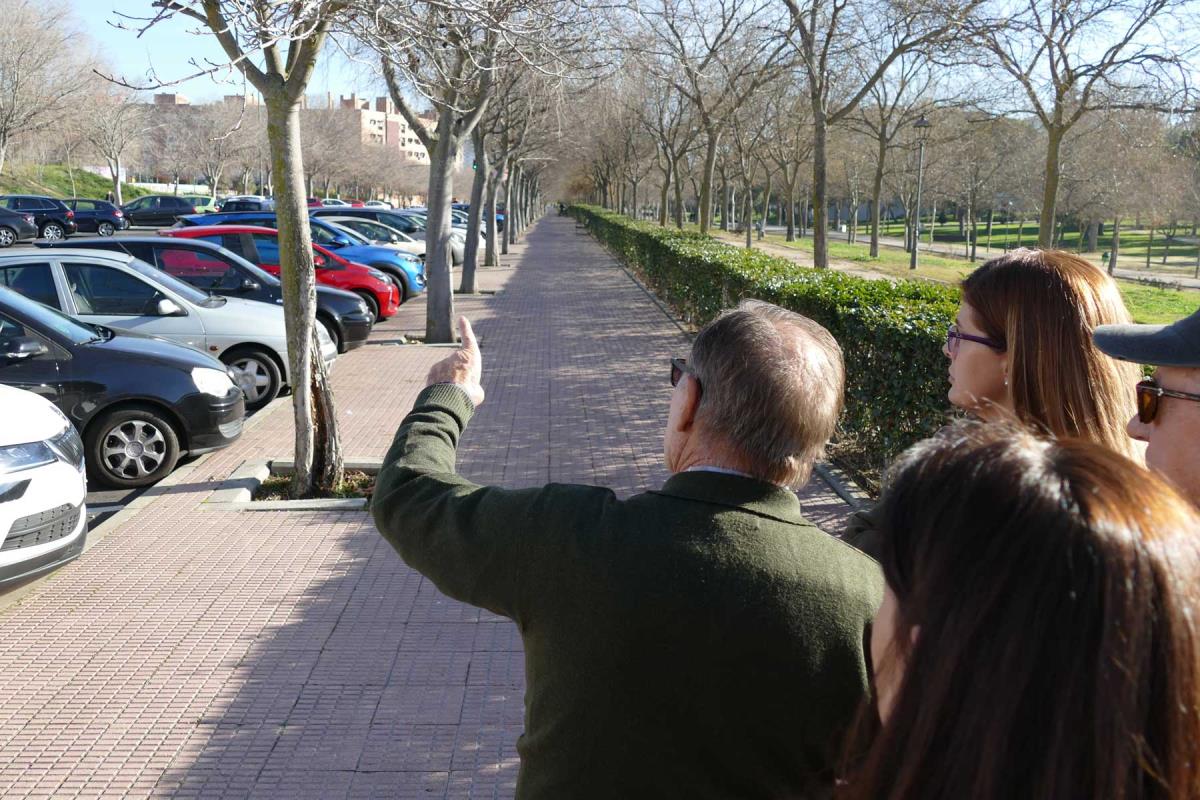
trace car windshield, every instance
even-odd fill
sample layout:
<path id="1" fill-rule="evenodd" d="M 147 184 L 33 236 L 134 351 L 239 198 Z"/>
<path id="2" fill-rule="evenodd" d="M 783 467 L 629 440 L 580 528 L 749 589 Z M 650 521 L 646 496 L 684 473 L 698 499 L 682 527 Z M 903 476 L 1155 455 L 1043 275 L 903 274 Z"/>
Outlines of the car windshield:
<path id="1" fill-rule="evenodd" d="M 67 339 L 74 344 L 82 344 L 109 338 L 102 334 L 99 327 L 88 325 L 11 290 L 0 288 L 0 297 L 7 306 L 30 319 L 37 325 L 50 330 Z"/>
<path id="2" fill-rule="evenodd" d="M 128 263 L 129 268 L 151 281 L 167 288 L 194 304 L 209 307 L 224 304 L 225 299 L 210 295 L 171 275 L 135 258 Z"/>

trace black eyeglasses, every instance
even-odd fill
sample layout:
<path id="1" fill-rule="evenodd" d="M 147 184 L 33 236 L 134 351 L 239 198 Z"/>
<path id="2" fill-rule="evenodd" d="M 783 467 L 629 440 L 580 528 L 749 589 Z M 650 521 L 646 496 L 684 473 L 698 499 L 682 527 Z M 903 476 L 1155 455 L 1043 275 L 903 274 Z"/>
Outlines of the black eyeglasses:
<path id="1" fill-rule="evenodd" d="M 959 331 L 956 326 L 952 324 L 948 327 L 946 342 L 946 350 L 951 356 L 955 356 L 959 348 L 959 341 L 964 340 L 979 343 L 1003 353 L 1006 349 L 1006 345 L 988 338 L 966 334 Z"/>
<path id="2" fill-rule="evenodd" d="M 1156 417 L 1161 397 L 1168 397 L 1196 402 L 1200 402 L 1200 394 L 1195 394 L 1165 389 L 1161 387 L 1152 379 L 1147 379 L 1138 383 L 1136 387 L 1137 401 L 1137 409 L 1139 421 L 1144 424 L 1151 424 Z"/>
<path id="3" fill-rule="evenodd" d="M 670 382 L 672 387 L 676 387 L 681 379 L 684 373 L 688 372 L 686 359 L 680 358 L 670 358 L 670 364 L 671 368 L 670 375 Z"/>

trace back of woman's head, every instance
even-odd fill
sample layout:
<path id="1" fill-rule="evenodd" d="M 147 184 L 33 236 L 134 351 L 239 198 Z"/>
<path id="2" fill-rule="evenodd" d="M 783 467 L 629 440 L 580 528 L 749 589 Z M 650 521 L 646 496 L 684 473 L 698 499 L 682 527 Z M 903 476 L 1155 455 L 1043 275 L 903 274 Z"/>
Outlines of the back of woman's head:
<path id="1" fill-rule="evenodd" d="M 1022 421 L 1039 427 L 1056 436 L 1083 437 L 1133 457 L 1136 447 L 1125 432 L 1125 425 L 1136 409 L 1133 388 L 1139 377 L 1136 366 L 1107 357 L 1092 344 L 1091 332 L 1097 325 L 1127 323 L 1131 321 L 1114 280 L 1083 258 L 1063 251 L 1018 249 L 984 263 L 963 281 L 963 299 L 974 309 L 987 337 L 1007 345 L 1009 389 L 1016 414 Z"/>
<path id="2" fill-rule="evenodd" d="M 1011 423 L 960 423 L 907 451 L 893 469 L 882 505 L 882 566 L 897 609 L 891 655 L 902 670 L 885 723 L 845 790 L 848 797 L 976 800 L 1076 798 L 1197 798 L 1200 769 L 1200 646 L 1194 624 L 1200 592 L 1200 515 L 1167 485 L 1128 459 L 1087 441 L 1046 441 Z"/>

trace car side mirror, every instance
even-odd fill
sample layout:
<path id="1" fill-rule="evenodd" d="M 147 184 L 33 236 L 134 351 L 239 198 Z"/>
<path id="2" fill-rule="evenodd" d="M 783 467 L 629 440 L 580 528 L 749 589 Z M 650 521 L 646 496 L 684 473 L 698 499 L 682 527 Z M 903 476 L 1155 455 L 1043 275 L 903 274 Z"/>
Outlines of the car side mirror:
<path id="1" fill-rule="evenodd" d="M 157 315 L 162 316 L 185 316 L 186 312 L 176 303 L 168 298 L 163 298 L 158 301 L 155 307 Z"/>
<path id="2" fill-rule="evenodd" d="M 45 354 L 50 351 L 43 343 L 32 337 L 25 336 L 13 338 L 4 344 L 0 357 L 9 360 L 22 360 Z"/>
<path id="3" fill-rule="evenodd" d="M 338 235 L 331 239 L 331 241 L 325 246 L 332 248 L 339 248 L 349 246 L 352 244 L 351 240 L 344 236 Z"/>
<path id="4" fill-rule="evenodd" d="M 253 292 L 261 289 L 261 284 L 254 280 L 247 278 L 242 281 L 240 288 L 241 291 L 246 292 Z"/>

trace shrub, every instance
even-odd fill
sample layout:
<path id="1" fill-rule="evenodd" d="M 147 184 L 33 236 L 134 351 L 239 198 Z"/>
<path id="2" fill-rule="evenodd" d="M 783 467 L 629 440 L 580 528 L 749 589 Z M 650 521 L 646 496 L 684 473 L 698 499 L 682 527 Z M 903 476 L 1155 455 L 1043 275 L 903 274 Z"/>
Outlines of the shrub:
<path id="1" fill-rule="evenodd" d="M 809 269 L 759 251 L 736 247 L 697 233 L 661 228 L 652 223 L 638 222 L 597 207 L 573 206 L 568 210 L 628 266 L 636 270 L 653 290 L 684 319 L 698 326 L 744 298 L 758 298 L 794 310 L 823 324 L 843 348 L 847 371 L 846 405 L 841 422 L 842 431 L 854 437 L 879 467 L 914 441 L 931 434 L 947 420 L 947 363 L 941 351 L 947 327 L 953 320 L 959 300 L 959 289 L 925 282 L 868 280 L 833 271 Z"/>

